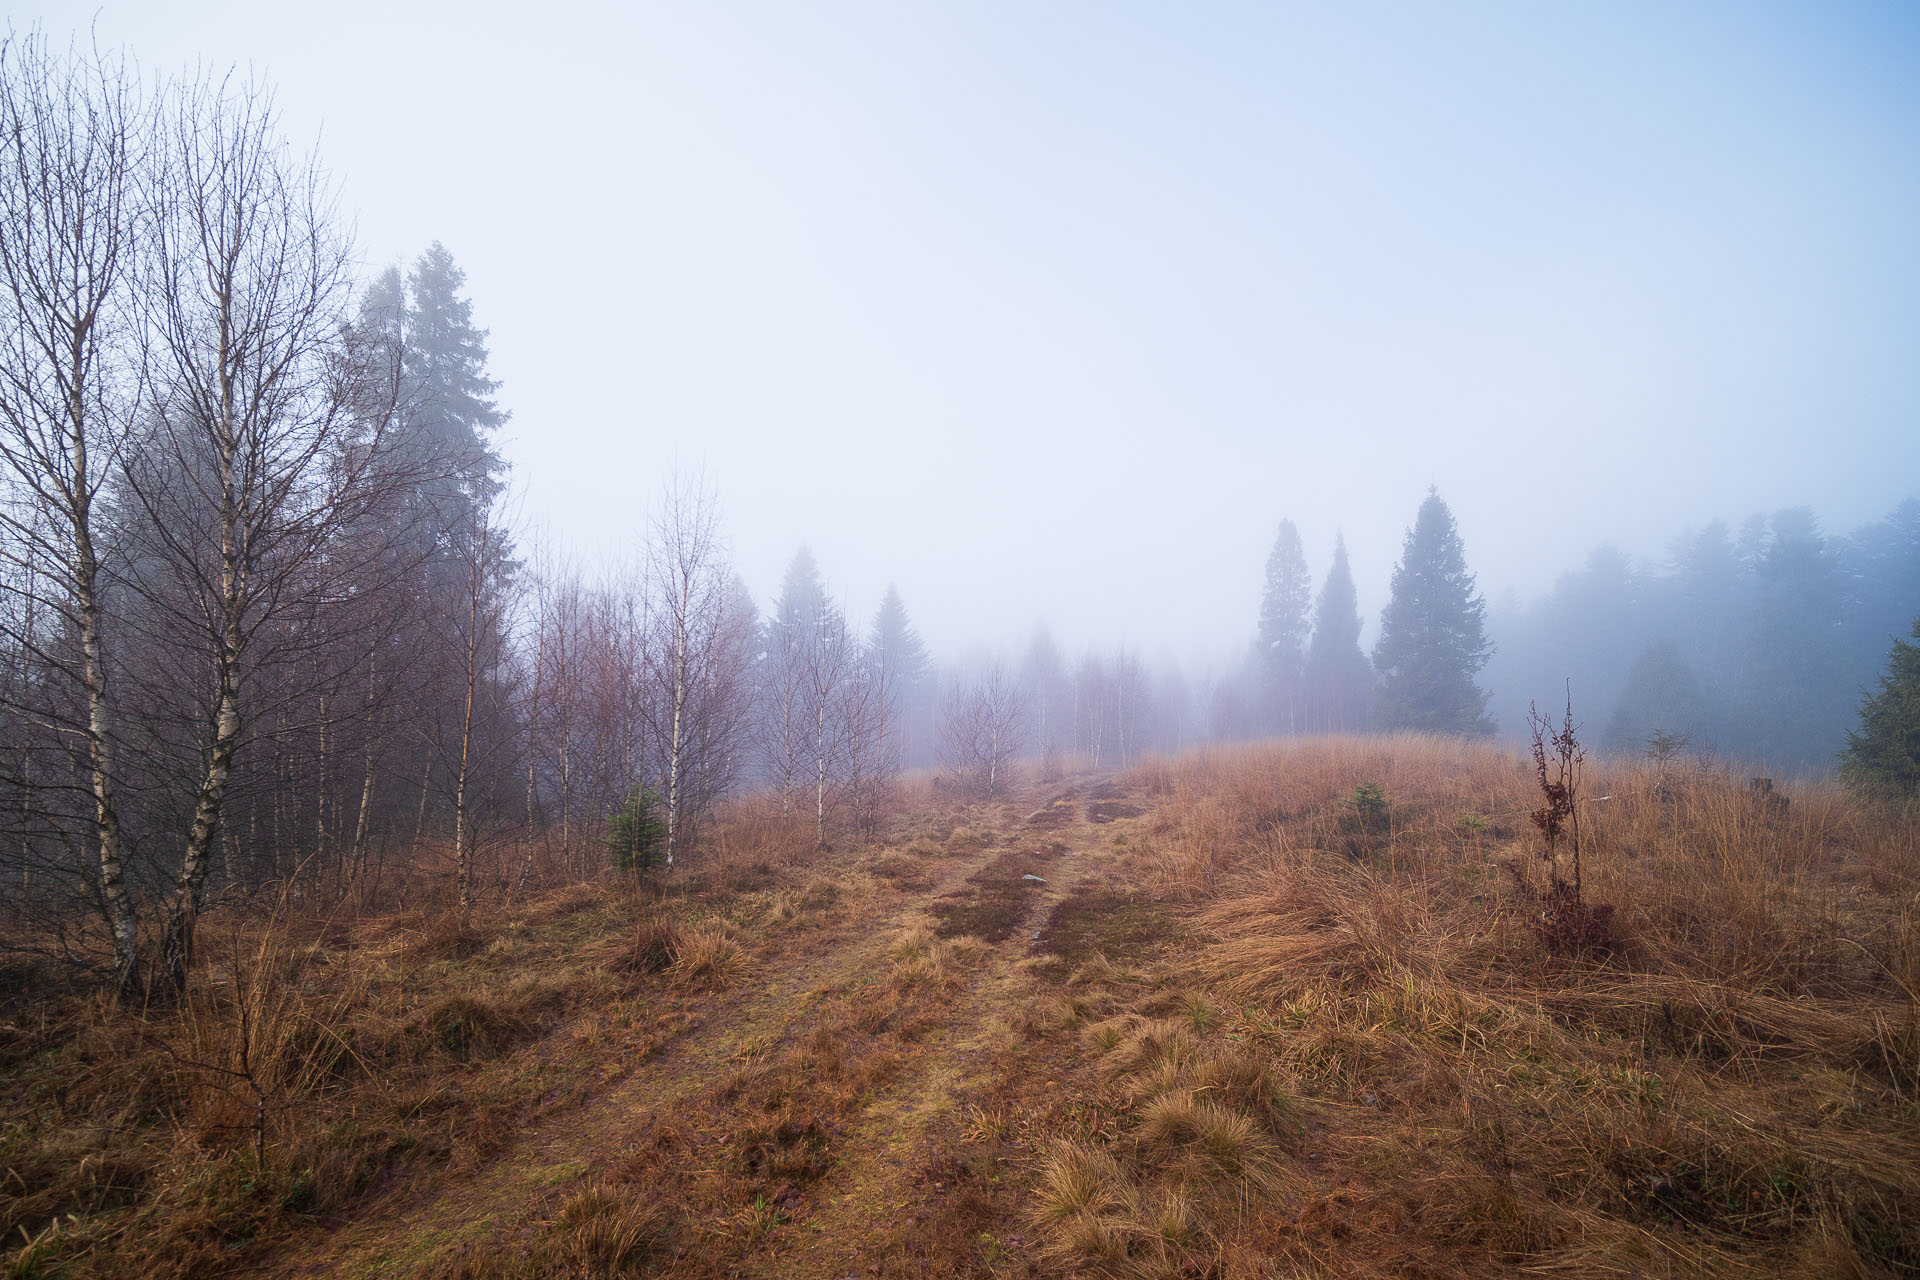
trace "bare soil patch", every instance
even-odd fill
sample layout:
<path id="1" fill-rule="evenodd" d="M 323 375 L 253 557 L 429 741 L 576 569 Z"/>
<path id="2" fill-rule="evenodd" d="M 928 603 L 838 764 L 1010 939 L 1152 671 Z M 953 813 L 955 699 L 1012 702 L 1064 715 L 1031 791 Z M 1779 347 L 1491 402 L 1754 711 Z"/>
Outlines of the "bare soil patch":
<path id="1" fill-rule="evenodd" d="M 1023 925 L 1038 894 L 1046 888 L 1046 878 L 1065 851 L 1065 846 L 1055 840 L 1036 849 L 998 854 L 959 889 L 937 900 L 931 908 L 940 937 L 974 936 L 992 945 L 1004 941 Z"/>

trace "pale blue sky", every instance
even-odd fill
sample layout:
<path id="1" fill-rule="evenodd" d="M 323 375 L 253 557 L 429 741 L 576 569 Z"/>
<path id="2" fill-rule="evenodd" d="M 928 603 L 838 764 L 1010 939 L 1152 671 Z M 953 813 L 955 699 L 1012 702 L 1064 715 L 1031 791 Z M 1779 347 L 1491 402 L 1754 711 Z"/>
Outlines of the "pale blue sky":
<path id="1" fill-rule="evenodd" d="M 1377 611 L 1402 534 L 1429 482 L 1450 500 L 1488 593 L 1541 590 L 1603 538 L 1651 555 L 1683 524 L 1801 502 L 1844 530 L 1920 489 L 1920 5 L 1552 5 L 740 4 L 501 5 L 23 2 L 11 19 L 127 44 L 150 70 L 239 61 L 274 81 L 291 131 L 320 141 L 375 266 L 442 239 L 468 273 L 477 317 L 491 335 L 524 509 L 591 555 L 631 539 L 670 459 L 705 465 L 719 486 L 740 569 L 763 599 L 802 540 L 863 614 L 894 579 L 929 639 L 945 650 L 1022 638 L 1044 617 L 1067 645 L 1125 639 L 1153 653 L 1223 652 L 1250 635 L 1274 522 L 1295 518 L 1318 576 L 1344 528 L 1366 611 Z"/>

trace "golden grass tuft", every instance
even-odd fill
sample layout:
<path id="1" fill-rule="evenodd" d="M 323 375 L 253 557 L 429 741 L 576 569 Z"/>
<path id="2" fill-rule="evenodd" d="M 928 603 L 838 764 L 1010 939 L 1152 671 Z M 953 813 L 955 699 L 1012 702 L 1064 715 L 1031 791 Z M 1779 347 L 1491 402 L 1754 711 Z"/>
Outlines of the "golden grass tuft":
<path id="1" fill-rule="evenodd" d="M 636 974 L 649 974 L 663 972 L 673 967 L 679 957 L 684 941 L 680 928 L 671 916 L 658 909 L 648 909 L 641 914 L 628 938 L 608 956 L 608 966 L 617 972 Z"/>
<path id="2" fill-rule="evenodd" d="M 945 852 L 950 855 L 960 855 L 979 851 L 987 847 L 991 840 L 991 835 L 964 824 L 953 828 L 946 838 L 944 845 Z"/>
<path id="3" fill-rule="evenodd" d="M 669 971 L 675 982 L 686 986 L 712 988 L 724 987 L 739 977 L 745 967 L 745 956 L 731 929 L 721 921 L 705 921 L 679 931 L 679 944 Z"/>
<path id="4" fill-rule="evenodd" d="M 1267 1132 L 1288 1146 L 1297 1140 L 1300 1127 L 1300 1106 L 1280 1078 L 1272 1063 L 1246 1048 L 1234 1047 L 1201 1060 L 1186 1074 L 1197 1096 L 1215 1099 L 1255 1118 Z"/>
<path id="5" fill-rule="evenodd" d="M 924 923 L 917 922 L 902 930 L 891 947 L 891 954 L 896 961 L 906 961 L 923 957 L 931 953 L 938 941 L 932 928 Z"/>
<path id="6" fill-rule="evenodd" d="M 1136 1075 L 1163 1062 L 1183 1063 L 1197 1055 L 1199 1040 L 1190 1023 L 1184 1019 L 1148 1018 L 1129 1015 L 1114 1024 L 1100 1024 L 1102 1028 L 1111 1026 L 1116 1033 L 1111 1046 L 1103 1053 L 1102 1070 L 1111 1077 Z M 1103 1039 L 1107 1036 L 1101 1029 L 1094 1033 Z"/>
<path id="7" fill-rule="evenodd" d="M 1047 1151 L 1040 1164 L 1040 1186 L 1036 1201 L 1037 1212 L 1044 1221 L 1060 1223 L 1118 1208 L 1124 1203 L 1123 1190 L 1129 1183 L 1117 1162 L 1107 1150 L 1059 1140 Z"/>
<path id="8" fill-rule="evenodd" d="M 924 923 L 916 922 L 902 931 L 891 948 L 893 963 L 889 978 L 889 986 L 899 996 L 916 989 L 947 993 L 958 988 L 962 981 L 961 969 L 979 949 L 978 940 L 968 937 L 941 939 Z"/>
<path id="9" fill-rule="evenodd" d="M 616 1275 L 636 1273 L 665 1255 L 669 1247 L 671 1218 L 657 1203 L 647 1200 L 635 1200 L 607 1187 L 592 1187 L 573 1196 L 564 1205 L 548 1234 L 564 1270 L 583 1274 Z"/>

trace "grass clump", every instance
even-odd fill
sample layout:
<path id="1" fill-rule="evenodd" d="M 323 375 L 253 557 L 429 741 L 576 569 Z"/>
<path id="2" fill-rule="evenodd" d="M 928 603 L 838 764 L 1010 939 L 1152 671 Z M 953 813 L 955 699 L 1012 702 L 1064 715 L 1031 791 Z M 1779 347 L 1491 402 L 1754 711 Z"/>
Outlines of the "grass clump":
<path id="1" fill-rule="evenodd" d="M 642 1269 L 670 1254 L 672 1218 L 655 1202 L 634 1199 L 608 1187 L 591 1187 L 566 1201 L 548 1234 L 556 1273 L 618 1276 L 642 1273 Z"/>
<path id="2" fill-rule="evenodd" d="M 463 993 L 442 997 L 416 1018 L 409 1030 L 413 1038 L 459 1062 L 487 1061 L 496 1058 L 531 1039 L 536 1027 L 519 1002 Z"/>
<path id="3" fill-rule="evenodd" d="M 658 910 L 642 912 L 629 937 L 609 957 L 609 966 L 617 972 L 638 975 L 656 974 L 671 969 L 679 958 L 684 942 L 681 930 L 672 917 Z"/>
<path id="4" fill-rule="evenodd" d="M 739 977 L 745 966 L 745 956 L 731 929 L 721 921 L 707 921 L 683 929 L 679 935 L 679 944 L 669 969 L 674 980 L 682 985 L 712 989 L 726 986 Z"/>

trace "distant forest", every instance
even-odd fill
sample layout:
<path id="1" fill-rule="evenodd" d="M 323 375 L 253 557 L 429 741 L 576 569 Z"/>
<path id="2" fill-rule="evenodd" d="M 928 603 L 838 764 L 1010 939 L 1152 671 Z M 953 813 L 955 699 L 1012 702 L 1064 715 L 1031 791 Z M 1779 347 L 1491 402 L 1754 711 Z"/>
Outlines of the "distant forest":
<path id="1" fill-rule="evenodd" d="M 1326 730 L 1420 728 L 1524 738 L 1530 703 L 1558 712 L 1569 695 L 1593 745 L 1637 755 L 1656 732 L 1683 739 L 1693 751 L 1785 771 L 1830 769 L 1856 726 L 1860 703 L 1885 669 L 1893 640 L 1908 635 L 1920 611 L 1920 501 L 1908 499 L 1883 518 L 1845 534 L 1827 534 L 1807 507 L 1748 517 L 1736 533 L 1722 521 L 1677 533 L 1662 561 L 1638 564 L 1611 544 L 1596 548 L 1543 598 L 1498 609 L 1484 605 L 1467 573 L 1439 591 L 1448 604 L 1428 625 L 1455 638 L 1454 670 L 1471 675 L 1485 699 L 1426 716 L 1381 701 L 1382 686 L 1394 681 L 1379 652 L 1360 654 L 1349 568 L 1339 546 L 1311 611 L 1297 532 L 1284 521 L 1269 564 L 1261 620 L 1247 668 L 1232 696 L 1217 699 L 1208 729 L 1215 737 Z M 1422 562 L 1418 529 L 1411 532 L 1393 594 L 1402 596 L 1407 565 Z"/>
<path id="2" fill-rule="evenodd" d="M 1431 493 L 1415 514 L 1374 647 L 1366 652 L 1345 551 L 1311 574 L 1292 524 L 1280 525 L 1245 663 L 1212 680 L 1152 666 L 1121 645 L 1068 655 L 1042 633 L 1022 652 L 962 669 L 936 662 L 912 627 L 907 597 L 891 589 L 873 618 L 850 618 L 803 549 L 771 602 L 756 601 L 729 564 L 715 495 L 695 477 L 664 476 L 647 539 L 613 567 L 590 572 L 508 527 L 497 433 L 507 420 L 460 267 L 441 244 L 366 280 L 321 169 L 287 149 L 267 93 L 231 78 L 177 81 L 149 94 L 118 62 L 61 56 L 31 37 L 7 43 L 0 73 L 0 890 L 81 955 L 107 951 L 132 982 L 143 934 L 155 932 L 158 975 L 183 982 L 195 919 L 213 894 L 265 883 L 370 895 L 392 869 L 443 860 L 462 901 L 605 863 L 611 831 L 646 832 L 622 857 L 671 862 L 696 846 L 721 801 L 752 787 L 771 792 L 824 843 L 872 832 L 903 769 L 936 768 L 944 785 L 995 795 L 1018 768 L 1121 767 L 1150 752 L 1263 735 L 1403 729 L 1514 735 L 1530 698 L 1556 704 L 1570 678 L 1576 711 L 1613 748 L 1635 752 L 1656 729 L 1689 736 L 1694 747 L 1773 766 L 1827 768 L 1894 637 L 1920 613 L 1920 503 L 1846 536 L 1829 536 L 1801 509 L 1682 535 L 1667 564 L 1647 568 L 1603 547 L 1533 607 L 1489 616 L 1445 501 Z"/>

